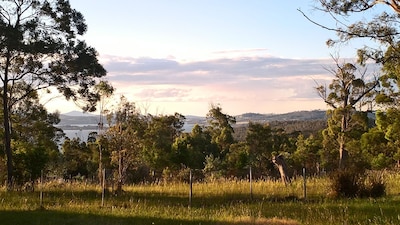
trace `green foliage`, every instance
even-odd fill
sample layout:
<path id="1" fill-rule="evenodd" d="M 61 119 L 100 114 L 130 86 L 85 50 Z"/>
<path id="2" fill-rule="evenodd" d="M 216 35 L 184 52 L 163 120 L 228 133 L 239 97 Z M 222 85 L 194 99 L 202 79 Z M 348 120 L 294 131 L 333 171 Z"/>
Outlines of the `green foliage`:
<path id="1" fill-rule="evenodd" d="M 142 140 L 144 137 L 144 131 L 146 126 L 146 122 L 143 116 L 141 116 L 136 108 L 134 103 L 130 102 L 123 96 L 122 96 L 118 107 L 114 113 L 115 124 L 110 124 L 111 127 L 102 135 L 102 141 L 101 146 L 104 147 L 105 151 L 101 151 L 109 154 L 109 162 L 102 163 L 106 169 L 113 171 L 113 176 L 117 182 L 117 187 L 118 191 L 122 191 L 122 184 L 127 181 L 130 173 L 134 177 L 135 172 L 142 166 L 140 155 L 142 150 Z"/>
<path id="2" fill-rule="evenodd" d="M 207 115 L 207 121 L 209 125 L 207 127 L 208 131 L 211 135 L 212 139 L 212 142 L 218 145 L 220 151 L 218 156 L 224 157 L 227 152 L 229 151 L 230 145 L 234 143 L 234 139 L 233 136 L 234 130 L 232 126 L 236 123 L 235 117 L 229 115 L 222 112 L 222 108 L 218 105 L 211 105 L 211 109 L 209 111 Z"/>
<path id="3" fill-rule="evenodd" d="M 183 133 L 175 139 L 175 141 L 172 146 L 172 162 L 174 167 L 179 168 L 182 166 L 193 169 L 203 169 L 204 166 L 205 156 L 214 152 L 209 152 L 213 149 L 217 148 L 211 144 L 211 139 L 208 135 L 203 132 L 200 126 L 196 125 L 193 129 L 191 133 Z"/>
<path id="4" fill-rule="evenodd" d="M 380 170 L 384 169 L 393 164 L 393 159 L 389 157 L 382 153 L 379 153 L 378 155 L 372 158 L 371 163 L 371 168 L 375 170 Z"/>
<path id="5" fill-rule="evenodd" d="M 72 140 L 67 140 L 63 143 L 62 148 L 64 163 L 65 168 L 65 172 L 64 176 L 67 178 L 79 177 L 83 177 L 87 178 L 93 176 L 93 171 L 88 170 L 94 166 L 91 165 L 91 154 L 90 150 L 88 146 L 85 142 L 81 142 L 81 140 L 77 138 L 73 138 Z"/>
<path id="6" fill-rule="evenodd" d="M 299 172 L 303 167 L 307 169 L 308 173 L 315 174 L 319 173 L 321 161 L 320 163 L 320 156 L 319 154 L 322 148 L 322 142 L 321 137 L 315 137 L 312 135 L 307 138 L 306 139 L 303 135 L 299 135 L 296 142 L 296 146 L 297 148 L 293 155 L 293 160 Z"/>
<path id="7" fill-rule="evenodd" d="M 13 125 L 11 135 L 12 139 L 11 144 L 14 156 L 13 163 L 14 167 L 13 171 L 15 184 L 20 185 L 26 182 L 33 181 L 40 177 L 41 171 L 46 171 L 52 169 L 56 172 L 55 165 L 60 156 L 58 149 L 58 144 L 63 136 L 63 132 L 55 126 L 59 121 L 59 113 L 48 113 L 44 107 L 39 102 L 38 96 L 36 92 L 31 92 L 29 97 L 18 101 L 10 111 L 13 115 L 10 120 Z M 14 98 L 19 98 L 25 93 L 21 90 L 28 88 L 28 85 L 24 82 L 18 82 L 14 84 L 18 89 L 13 92 Z M 4 146 L 4 139 L 1 141 Z M 1 134 L 4 138 L 4 133 Z"/>
<path id="8" fill-rule="evenodd" d="M 180 114 L 176 113 L 175 115 L 165 116 L 150 116 L 147 123 L 147 126 L 144 131 L 143 148 L 142 154 L 146 163 L 154 170 L 160 172 L 166 167 L 170 167 L 171 158 L 173 157 L 172 146 L 176 138 L 181 134 L 184 123 L 185 117 Z"/>
<path id="9" fill-rule="evenodd" d="M 249 125 L 246 137 L 246 144 L 248 145 L 249 157 L 249 162 L 253 169 L 255 177 L 268 176 L 273 176 L 276 174 L 274 166 L 272 162 L 272 157 L 273 153 L 278 153 L 290 154 L 294 152 L 294 146 L 288 135 L 284 131 L 283 129 L 272 129 L 269 124 L 265 124 L 255 123 L 250 122 Z"/>
<path id="10" fill-rule="evenodd" d="M 212 155 L 209 155 L 205 157 L 204 167 L 203 169 L 203 173 L 207 181 L 213 181 L 221 179 L 223 177 L 223 173 L 222 171 L 223 165 L 221 159 Z"/>
<path id="11" fill-rule="evenodd" d="M 243 178 L 247 176 L 250 164 L 249 146 L 245 143 L 243 142 L 239 142 L 241 143 L 232 144 L 230 148 L 229 152 L 226 157 L 226 164 L 227 176 L 230 177 L 236 177 Z"/>

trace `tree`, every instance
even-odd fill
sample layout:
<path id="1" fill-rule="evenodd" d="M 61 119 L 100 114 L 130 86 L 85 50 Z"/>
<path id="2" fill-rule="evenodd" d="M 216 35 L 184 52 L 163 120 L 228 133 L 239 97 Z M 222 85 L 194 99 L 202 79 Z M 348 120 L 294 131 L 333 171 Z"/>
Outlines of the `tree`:
<path id="1" fill-rule="evenodd" d="M 308 173 L 312 173 L 319 174 L 320 170 L 320 157 L 319 153 L 321 148 L 322 148 L 322 144 L 320 138 L 317 136 L 310 135 L 310 136 L 306 138 L 301 134 L 300 134 L 297 139 L 296 144 L 296 148 L 297 148 L 293 155 L 294 160 L 297 164 L 299 166 L 297 171 L 301 171 L 301 168 L 306 168 L 308 172 Z"/>
<path id="2" fill-rule="evenodd" d="M 233 136 L 234 130 L 232 126 L 236 123 L 235 117 L 229 115 L 222 112 L 222 108 L 218 105 L 211 105 L 211 109 L 209 111 L 207 115 L 207 121 L 209 125 L 207 128 L 212 137 L 212 142 L 217 144 L 220 150 L 218 157 L 220 156 L 224 157 L 229 151 L 230 145 L 234 143 L 234 139 Z"/>
<path id="3" fill-rule="evenodd" d="M 379 110 L 376 114 L 376 120 L 377 128 L 376 135 L 372 136 L 374 133 L 371 131 L 369 135 L 365 135 L 366 137 L 366 143 L 374 141 L 373 145 L 380 147 L 375 150 L 376 151 L 371 150 L 369 151 L 371 155 L 375 157 L 379 156 L 379 154 L 383 154 L 381 158 L 385 157 L 389 159 L 394 159 L 398 161 L 399 160 L 400 146 L 400 110 L 396 107 L 391 107 L 384 112 Z M 381 148 L 384 146 L 378 146 L 380 145 L 386 144 L 384 148 Z M 366 145 L 366 147 L 371 147 L 369 146 Z M 372 143 L 368 144 L 372 145 Z M 375 137 L 378 136 L 379 138 Z"/>
<path id="4" fill-rule="evenodd" d="M 390 167 L 393 163 L 393 157 L 396 152 L 397 148 L 392 147 L 389 141 L 385 138 L 385 134 L 379 127 L 375 127 L 370 129 L 365 133 L 361 137 L 361 147 L 363 154 L 363 156 L 367 158 L 369 164 L 372 169 L 381 169 Z M 395 143 L 399 141 L 396 140 Z"/>
<path id="5" fill-rule="evenodd" d="M 111 154 L 111 164 L 116 168 L 117 186 L 117 192 L 122 191 L 122 187 L 127 177 L 129 171 L 132 171 L 132 167 L 138 166 L 139 157 L 142 146 L 142 141 L 146 127 L 145 119 L 140 115 L 136 108 L 134 103 L 129 102 L 123 95 L 118 108 L 114 114 L 115 124 L 108 129 L 103 136 L 107 139 L 107 146 Z"/>
<path id="6" fill-rule="evenodd" d="M 288 155 L 292 152 L 293 148 L 288 136 L 282 129 L 273 129 L 269 124 L 265 124 L 255 123 L 250 122 L 249 125 L 246 136 L 246 144 L 248 145 L 249 157 L 249 162 L 253 169 L 254 175 L 257 177 L 264 175 L 272 175 L 274 167 L 272 160 L 273 160 L 274 156 L 281 154 L 284 155 Z M 284 175 L 287 176 L 288 174 Z"/>
<path id="7" fill-rule="evenodd" d="M 90 165 L 92 161 L 91 158 L 92 155 L 90 149 L 86 143 L 81 141 L 79 138 L 74 138 L 70 140 L 69 139 L 65 140 L 62 146 L 63 157 L 64 159 L 65 172 L 64 176 L 67 178 L 71 178 L 75 177 L 79 178 L 84 177 L 88 178 L 91 175 L 89 170 L 92 166 Z"/>
<path id="8" fill-rule="evenodd" d="M 337 122 L 337 117 L 331 117 L 333 123 L 327 123 L 333 125 L 328 129 L 332 130 L 331 134 L 337 135 L 337 140 L 339 144 L 339 168 L 344 168 L 348 155 L 348 151 L 346 148 L 346 142 L 349 137 L 348 135 L 352 128 L 352 124 L 356 124 L 352 118 L 357 115 L 357 107 L 360 109 L 369 103 L 371 93 L 379 84 L 375 77 L 372 81 L 367 81 L 366 70 L 360 72 L 360 76 L 356 77 L 357 68 L 354 64 L 348 63 L 340 64 L 337 59 L 335 59 L 336 65 L 336 69 L 332 69 L 331 73 L 335 76 L 328 88 L 323 85 L 318 86 L 316 89 L 319 95 L 325 102 L 329 106 L 333 108 L 334 112 L 334 116 L 338 116 L 340 121 L 340 130 L 336 131 L 331 127 Z"/>
<path id="9" fill-rule="evenodd" d="M 13 147 L 15 156 L 13 159 L 15 180 L 18 184 L 29 181 L 33 181 L 40 176 L 42 170 L 48 169 L 52 165 L 54 166 L 59 158 L 58 144 L 60 140 L 64 135 L 61 129 L 55 127 L 54 125 L 60 122 L 58 113 L 48 113 L 44 107 L 39 103 L 39 99 L 36 92 L 32 92 L 29 97 L 20 101 L 13 107 L 12 112 L 13 117 L 10 119 L 10 123 L 14 125 L 11 131 L 11 136 L 12 140 L 11 145 Z M 15 84 L 16 89 L 14 91 L 13 96 L 18 96 L 22 93 L 18 91 L 25 89 L 27 85 L 25 82 L 19 82 Z"/>
<path id="10" fill-rule="evenodd" d="M 155 116 L 149 115 L 147 127 L 145 131 L 143 142 L 143 156 L 146 163 L 156 172 L 161 172 L 167 167 L 172 166 L 173 162 L 173 154 L 172 147 L 176 139 L 182 134 L 185 117 L 178 113 L 173 114 L 175 115 L 163 115 Z"/>
<path id="11" fill-rule="evenodd" d="M 330 27 L 313 20 L 302 12 L 305 17 L 313 23 L 325 29 L 337 32 L 338 40 L 329 39 L 326 43 L 330 46 L 340 43 L 362 38 L 374 41 L 379 45 L 375 47 L 365 46 L 358 50 L 359 60 L 365 63 L 368 59 L 372 59 L 379 63 L 385 64 L 386 60 L 391 60 L 393 56 L 398 55 L 400 35 L 398 24 L 399 21 L 400 5 L 400 0 L 316 0 L 317 4 L 317 10 L 330 14 L 337 27 Z M 390 48 L 394 54 L 386 54 Z"/>
<path id="12" fill-rule="evenodd" d="M 271 170 L 273 169 L 273 165 L 271 160 L 273 151 L 280 151 L 274 147 L 274 130 L 267 124 L 254 123 L 250 122 L 249 125 L 246 136 L 246 142 L 249 147 L 249 152 L 250 164 L 253 168 L 254 174 L 258 177 L 262 175 L 270 175 Z"/>
<path id="13" fill-rule="evenodd" d="M 94 86 L 95 91 L 99 96 L 100 98 L 98 103 L 100 115 L 99 114 L 98 131 L 97 136 L 103 134 L 104 124 L 104 114 L 107 114 L 106 106 L 107 102 L 107 99 L 112 96 L 115 90 L 115 89 L 111 84 L 106 81 L 103 80 Z M 102 148 L 100 140 L 99 142 L 98 140 L 99 158 L 98 174 L 99 182 L 100 186 L 103 187 L 102 180 L 103 182 L 103 177 L 102 175 L 103 171 L 102 160 L 103 162 L 102 155 Z M 93 136 L 92 139 L 93 141 Z"/>
<path id="14" fill-rule="evenodd" d="M 400 21 L 400 0 L 394 0 L 317 0 L 318 4 L 316 8 L 331 15 L 337 27 L 330 27 L 315 21 L 302 12 L 305 17 L 313 23 L 323 28 L 337 32 L 338 40 L 329 39 L 326 43 L 330 46 L 351 41 L 355 39 L 367 39 L 369 44 L 357 50 L 359 64 L 365 64 L 368 62 L 374 61 L 378 64 L 382 65 L 383 72 L 379 78 L 381 83 L 382 88 L 376 97 L 376 102 L 381 103 L 388 104 L 392 106 L 398 106 L 400 93 L 399 92 L 400 50 L 400 28 L 398 25 Z"/>
<path id="15" fill-rule="evenodd" d="M 192 129 L 191 133 L 184 133 L 180 134 L 180 136 L 176 138 L 172 146 L 172 166 L 178 169 L 183 169 L 188 168 L 196 170 L 200 170 L 204 168 L 205 158 L 206 156 L 213 155 L 218 153 L 217 146 L 211 143 L 211 137 L 208 133 L 203 131 L 203 128 L 196 124 Z"/>
<path id="16" fill-rule="evenodd" d="M 10 120 L 12 116 L 12 108 L 20 101 L 28 97 L 34 91 L 46 89 L 50 91 L 49 87 L 54 87 L 68 99 L 74 101 L 85 110 L 93 111 L 98 98 L 97 94 L 92 91 L 91 87 L 96 83 L 96 79 L 105 75 L 107 71 L 98 63 L 96 50 L 88 45 L 78 37 L 84 34 L 87 29 L 83 15 L 79 12 L 71 8 L 68 0 L 21 0 L 17 1 L 0 1 L 0 78 L 2 85 L 3 116 L 5 153 L 7 158 L 7 187 L 11 190 L 13 181 L 13 170 L 11 140 L 11 127 Z M 26 81 L 28 85 L 21 91 L 19 96 L 13 96 L 17 81 Z"/>
<path id="17" fill-rule="evenodd" d="M 225 159 L 227 172 L 227 176 L 231 177 L 232 176 L 241 177 L 239 178 L 244 178 L 248 175 L 249 163 L 249 147 L 246 142 L 240 142 L 238 143 L 232 144 L 230 147 L 229 153 L 227 155 Z"/>

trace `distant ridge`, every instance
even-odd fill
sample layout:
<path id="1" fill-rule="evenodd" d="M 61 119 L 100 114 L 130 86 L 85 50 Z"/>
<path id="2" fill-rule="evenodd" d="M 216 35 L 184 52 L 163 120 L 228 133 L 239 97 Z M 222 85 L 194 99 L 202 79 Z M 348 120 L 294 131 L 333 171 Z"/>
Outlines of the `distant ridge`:
<path id="1" fill-rule="evenodd" d="M 261 122 L 282 121 L 299 121 L 320 120 L 325 120 L 326 118 L 326 111 L 322 110 L 314 110 L 310 111 L 298 111 L 280 114 L 267 114 L 251 113 L 247 113 L 240 115 L 239 114 L 236 118 L 238 122 L 250 121 L 255 122 Z"/>
<path id="2" fill-rule="evenodd" d="M 60 114 L 60 124 L 59 122 L 58 126 L 75 126 L 79 125 L 84 126 L 91 125 L 95 125 L 97 126 L 99 118 L 100 117 L 93 114 L 80 112 L 78 111 L 72 111 L 64 114 Z"/>
<path id="3" fill-rule="evenodd" d="M 73 116 L 77 117 L 81 116 L 83 117 L 92 116 L 96 116 L 95 114 L 89 113 L 85 113 L 81 111 L 71 111 L 66 113 L 60 114 L 62 115 L 69 116 Z"/>
<path id="4" fill-rule="evenodd" d="M 320 110 L 313 110 L 311 111 L 299 111 L 281 114 L 269 114 L 251 113 L 251 112 L 240 115 L 235 116 L 237 124 L 244 124 L 250 122 L 257 122 L 261 123 L 279 121 L 305 121 L 322 120 L 326 120 L 326 111 Z M 76 111 L 73 111 L 60 115 L 61 122 L 58 125 L 63 127 L 68 126 L 97 126 L 99 118 L 98 115 Z M 186 125 L 202 124 L 206 124 L 206 117 L 188 115 L 186 121 Z"/>

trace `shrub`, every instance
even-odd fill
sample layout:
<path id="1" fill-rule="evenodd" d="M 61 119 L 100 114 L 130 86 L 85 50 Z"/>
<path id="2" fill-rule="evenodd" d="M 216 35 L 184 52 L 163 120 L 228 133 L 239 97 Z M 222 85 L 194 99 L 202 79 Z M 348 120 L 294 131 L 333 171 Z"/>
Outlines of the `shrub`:
<path id="1" fill-rule="evenodd" d="M 382 177 L 372 173 L 360 172 L 353 170 L 338 170 L 331 175 L 331 183 L 332 193 L 333 197 L 345 197 L 349 198 L 360 197 L 370 197 L 375 198 L 383 196 L 385 194 L 386 186 L 383 181 Z"/>
<path id="2" fill-rule="evenodd" d="M 331 181 L 332 195 L 335 197 L 356 197 L 359 190 L 358 180 L 360 176 L 359 173 L 351 170 L 339 170 L 331 174 Z"/>

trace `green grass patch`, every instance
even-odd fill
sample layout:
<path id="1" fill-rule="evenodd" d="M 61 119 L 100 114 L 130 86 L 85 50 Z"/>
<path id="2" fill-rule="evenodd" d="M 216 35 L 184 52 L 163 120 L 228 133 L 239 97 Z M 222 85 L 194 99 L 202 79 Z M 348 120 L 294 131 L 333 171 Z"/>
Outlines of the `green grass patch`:
<path id="1" fill-rule="evenodd" d="M 43 186 L 43 207 L 40 206 L 40 196 L 38 188 L 33 192 L 6 192 L 3 187 L 0 191 L 0 220 L 2 225 L 15 224 L 55 224 L 59 225 L 92 224 L 98 225 L 103 224 L 121 225 L 128 224 L 178 224 L 227 225 L 232 224 L 243 225 L 252 224 L 256 225 L 265 224 L 279 225 L 289 224 L 400 224 L 400 176 L 395 174 L 388 174 L 385 178 L 387 186 L 387 194 L 384 198 L 372 199 L 333 199 L 329 197 L 329 181 L 324 178 L 313 178 L 307 180 L 307 199 L 303 200 L 303 184 L 301 179 L 295 180 L 288 186 L 272 181 L 253 181 L 251 196 L 249 181 L 221 181 L 209 183 L 193 183 L 193 195 L 192 204 L 189 208 L 189 185 L 184 183 L 135 185 L 124 187 L 124 193 L 115 196 L 110 192 L 106 194 L 105 205 L 101 207 L 101 193 L 100 188 L 94 185 L 79 183 L 48 183 Z"/>

